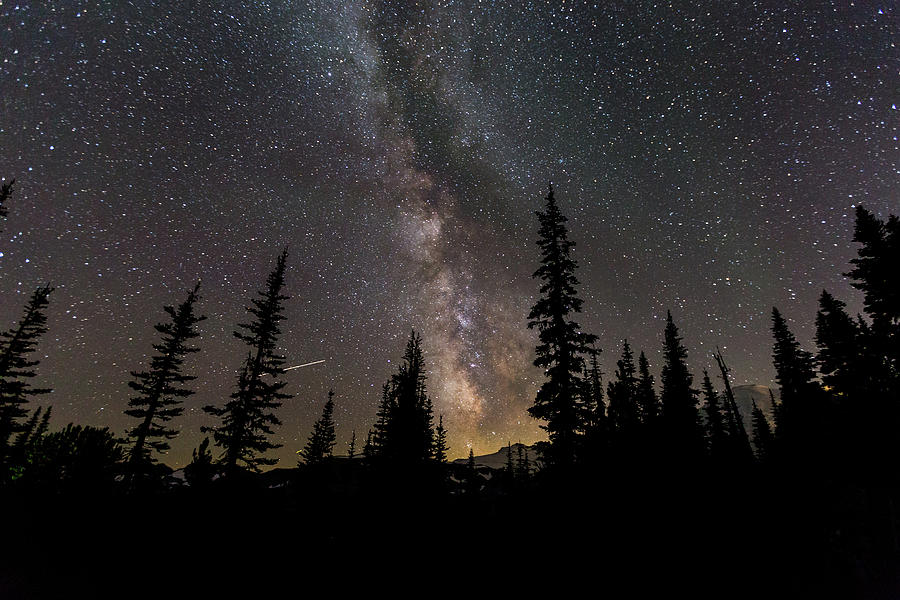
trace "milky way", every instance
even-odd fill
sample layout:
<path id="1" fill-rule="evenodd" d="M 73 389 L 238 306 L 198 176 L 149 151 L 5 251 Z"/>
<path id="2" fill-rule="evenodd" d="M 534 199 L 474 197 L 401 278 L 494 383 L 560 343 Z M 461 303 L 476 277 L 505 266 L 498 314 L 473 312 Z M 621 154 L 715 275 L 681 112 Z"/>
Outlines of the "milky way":
<path id="1" fill-rule="evenodd" d="M 853 206 L 861 202 L 880 215 L 900 212 L 900 56 L 894 3 L 674 2 L 447 2 L 7 3 L 0 1 L 0 176 L 18 180 L 0 242 L 0 319 L 11 325 L 35 285 L 55 284 L 39 371 L 41 384 L 53 387 L 54 424 L 91 423 L 125 431 L 128 371 L 144 367 L 163 305 L 180 302 L 197 279 L 202 280 L 203 336 L 187 367 L 198 377 L 168 463 L 184 464 L 209 417 L 198 407 L 223 401 L 233 388 L 242 350 L 231 334 L 282 247 L 289 248 L 288 303 L 281 347 L 290 364 L 327 360 L 286 374 L 294 397 L 279 411 L 282 466 L 291 466 L 331 388 L 335 389 L 340 453 L 354 428 L 360 440 L 371 425 L 382 382 L 395 370 L 411 328 L 422 332 L 435 411 L 445 416 L 454 457 L 542 437 L 537 423 L 525 414 L 539 383 L 526 316 L 537 294 L 536 211 L 552 179 L 575 241 L 584 310 L 578 321 L 601 338 L 604 369 L 611 372 L 623 338 L 645 351 L 658 371 L 664 313 L 670 308 L 683 333 L 694 370 L 709 366 L 711 349 L 722 347 L 739 383 L 771 384 L 769 312 L 777 304 L 805 345 L 811 348 L 816 300 L 823 287 L 858 307 L 860 299 L 842 276 L 855 249 L 851 241 Z"/>

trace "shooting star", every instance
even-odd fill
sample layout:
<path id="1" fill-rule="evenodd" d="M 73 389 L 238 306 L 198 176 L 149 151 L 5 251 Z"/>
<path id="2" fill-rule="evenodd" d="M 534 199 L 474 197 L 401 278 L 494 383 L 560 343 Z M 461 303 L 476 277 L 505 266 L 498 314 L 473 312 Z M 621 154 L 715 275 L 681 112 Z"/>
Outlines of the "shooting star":
<path id="1" fill-rule="evenodd" d="M 318 364 L 323 363 L 326 361 L 323 359 L 321 360 L 315 361 L 299 365 L 288 367 L 282 370 L 284 371 L 288 371 L 301 368 Z"/>
<path id="2" fill-rule="evenodd" d="M 284 372 L 318 364 L 324 363 L 326 361 L 323 359 L 321 360 L 315 361 L 285 368 L 281 371 Z M 265 373 L 262 375 L 270 375 L 270 373 Z"/>

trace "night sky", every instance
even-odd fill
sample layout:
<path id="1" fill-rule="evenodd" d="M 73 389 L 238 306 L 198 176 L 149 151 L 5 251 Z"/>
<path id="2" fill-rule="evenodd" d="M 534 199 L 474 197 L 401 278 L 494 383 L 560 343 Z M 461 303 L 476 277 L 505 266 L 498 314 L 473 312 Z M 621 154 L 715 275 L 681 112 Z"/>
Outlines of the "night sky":
<path id="1" fill-rule="evenodd" d="M 232 333 L 282 248 L 288 247 L 287 306 L 281 346 L 289 365 L 327 360 L 286 374 L 293 397 L 279 411 L 280 466 L 293 466 L 331 387 L 335 392 L 340 454 L 355 427 L 360 443 L 371 426 L 382 384 L 396 369 L 411 327 L 422 332 L 433 402 L 449 428 L 452 457 L 491 452 L 510 441 L 535 442 L 543 434 L 526 412 L 542 379 L 531 363 L 536 336 L 525 325 L 537 292 L 536 217 L 551 179 L 576 247 L 584 310 L 577 320 L 600 338 L 603 370 L 612 373 L 624 337 L 649 356 L 657 381 L 666 309 L 681 329 L 696 379 L 720 345 L 738 383 L 772 385 L 770 310 L 776 304 L 810 350 L 817 296 L 825 287 L 860 311 L 860 297 L 841 275 L 853 254 L 853 206 L 861 202 L 881 217 L 900 212 L 900 15 L 894 2 L 374 2 L 273 1 L 269 2 L 0 2 L 0 177 L 18 179 L 0 239 L 0 327 L 10 327 L 36 285 L 54 284 L 37 383 L 55 389 L 38 402 L 53 405 L 55 427 L 72 421 L 125 431 L 129 371 L 145 368 L 163 305 L 180 303 L 198 278 L 202 280 L 200 352 L 189 357 L 187 371 L 198 376 L 167 463 L 180 467 L 200 440 L 199 426 L 215 424 L 199 407 L 225 403 L 245 352 Z"/>

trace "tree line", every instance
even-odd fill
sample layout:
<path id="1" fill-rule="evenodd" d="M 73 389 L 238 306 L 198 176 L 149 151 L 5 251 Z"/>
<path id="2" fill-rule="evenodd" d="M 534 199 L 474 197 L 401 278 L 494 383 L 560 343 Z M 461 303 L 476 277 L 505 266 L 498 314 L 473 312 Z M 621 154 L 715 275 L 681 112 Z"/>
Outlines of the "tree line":
<path id="1" fill-rule="evenodd" d="M 540 263 L 534 274 L 540 294 L 528 316 L 527 327 L 538 332 L 534 364 L 544 370 L 544 380 L 528 413 L 541 422 L 548 441 L 538 443 L 537 465 L 545 477 L 583 477 L 603 469 L 626 471 L 651 464 L 670 470 L 687 470 L 701 464 L 724 471 L 793 465 L 859 481 L 861 485 L 894 489 L 897 458 L 896 432 L 900 420 L 900 301 L 894 274 L 900 251 L 897 216 L 882 221 L 863 207 L 857 207 L 853 240 L 861 246 L 846 275 L 864 297 L 864 315 L 850 316 L 843 301 L 823 290 L 816 316 L 816 352 L 802 349 L 779 309 L 772 307 L 772 354 L 778 393 L 772 395 L 769 415 L 754 402 L 748 424 L 740 413 L 730 382 L 731 372 L 721 351 L 714 354 L 714 375 L 704 370 L 698 386 L 677 324 L 669 311 L 663 333 L 663 356 L 658 385 L 646 355 L 622 339 L 612 375 L 603 377 L 597 335 L 584 331 L 575 319 L 582 309 L 573 242 L 551 186 L 537 217 Z M 18 322 L 0 336 L 0 486 L 35 480 L 65 481 L 68 476 L 107 481 L 115 473 L 134 490 L 158 480 L 158 463 L 178 431 L 176 424 L 196 377 L 184 371 L 185 357 L 200 350 L 194 344 L 205 317 L 196 309 L 201 299 L 199 282 L 179 305 L 163 307 L 167 320 L 156 325 L 155 352 L 144 369 L 131 371 L 131 397 L 124 412 L 135 421 L 120 440 L 110 430 L 72 424 L 59 431 L 49 432 L 50 407 L 28 410 L 29 404 L 50 391 L 33 385 L 39 360 L 33 357 L 41 335 L 47 331 L 46 311 L 53 288 L 47 284 L 33 291 Z M 271 439 L 280 422 L 276 410 L 290 397 L 283 378 L 285 359 L 277 350 L 286 301 L 285 280 L 288 252 L 279 253 L 262 289 L 251 299 L 246 323 L 239 323 L 233 335 L 245 345 L 232 394 L 223 404 L 202 407 L 216 423 L 202 428 L 209 436 L 195 449 L 186 473 L 191 481 L 258 471 L 276 462 L 268 453 L 279 446 Z M 449 449 L 442 415 L 435 422 L 420 334 L 411 332 L 398 370 L 384 384 L 373 424 L 359 449 L 355 430 L 347 449 L 348 457 L 385 472 L 427 468 L 446 463 Z M 330 393 L 304 447 L 297 452 L 300 465 L 312 467 L 330 462 L 335 449 L 334 392 Z M 0 189 L 0 218 L 6 218 L 13 181 Z M 523 473 L 509 454 L 508 473 Z"/>
<path id="2" fill-rule="evenodd" d="M 26 410 L 32 398 L 51 391 L 32 386 L 39 360 L 33 358 L 39 339 L 47 330 L 46 310 L 53 287 L 43 286 L 34 291 L 19 322 L 0 337 L 0 486 L 37 481 L 85 480 L 81 471 L 93 471 L 90 481 L 107 479 L 116 472 L 133 490 L 159 479 L 158 461 L 170 448 L 169 441 L 179 434 L 173 422 L 184 413 L 183 401 L 194 393 L 195 376 L 184 372 L 185 357 L 201 350 L 192 343 L 201 335 L 197 327 L 207 318 L 196 311 L 201 298 L 199 281 L 180 305 L 163 307 L 168 320 L 154 325 L 159 339 L 152 346 L 155 352 L 144 369 L 132 371 L 129 386 L 133 393 L 124 411 L 135 422 L 120 439 L 107 429 L 71 424 L 61 431 L 48 432 L 52 407 Z M 220 452 L 214 459 L 208 437 L 193 451 L 193 458 L 186 470 L 188 479 L 198 483 L 219 473 L 227 477 L 243 472 L 256 472 L 277 462 L 266 453 L 281 446 L 271 439 L 280 422 L 276 410 L 290 397 L 283 378 L 285 357 L 277 351 L 285 303 L 290 298 L 284 291 L 288 252 L 280 252 L 262 290 L 250 301 L 248 322 L 239 324 L 233 335 L 246 345 L 246 355 L 241 361 L 232 395 L 222 406 L 208 405 L 202 409 L 218 422 L 203 428 Z M 398 371 L 385 383 L 374 426 L 369 432 L 360 456 L 369 464 L 415 466 L 446 463 L 449 449 L 442 416 L 435 427 L 432 403 L 426 392 L 426 371 L 419 333 L 412 331 Z M 316 421 L 305 447 L 298 451 L 300 465 L 315 466 L 331 459 L 335 445 L 334 392 L 330 390 L 321 417 Z M 14 180 L 0 188 L 0 217 L 6 218 Z M 357 456 L 355 430 L 348 451 L 350 460 Z"/>
<path id="3" fill-rule="evenodd" d="M 853 241 L 861 245 L 850 271 L 844 274 L 864 296 L 864 315 L 850 316 L 845 303 L 823 289 L 815 318 L 817 351 L 803 350 L 777 306 L 771 310 L 772 354 L 779 395 L 770 393 L 772 409 L 768 416 L 753 401 L 750 432 L 745 426 L 730 385 L 730 371 L 720 350 L 713 354 L 723 389 L 719 392 L 705 369 L 699 389 L 687 365 L 687 351 L 670 311 L 666 316 L 659 395 L 645 354 L 641 351 L 636 364 L 630 343 L 624 339 L 614 374 L 604 390 L 598 366 L 597 336 L 584 332 L 574 318 L 582 310 L 571 240 L 551 186 L 543 211 L 538 211 L 541 264 L 533 276 L 540 281 L 541 296 L 530 312 L 528 326 L 538 331 L 535 365 L 544 369 L 545 379 L 529 412 L 543 422 L 549 440 L 541 445 L 544 465 L 559 472 L 616 461 L 664 460 L 670 468 L 685 468 L 705 461 L 720 465 L 748 465 L 751 461 L 797 465 L 863 480 L 866 485 L 895 487 L 899 453 L 896 432 L 900 426 L 900 290 L 895 277 L 900 258 L 900 221 L 893 215 L 883 222 L 861 205 L 857 207 Z"/>

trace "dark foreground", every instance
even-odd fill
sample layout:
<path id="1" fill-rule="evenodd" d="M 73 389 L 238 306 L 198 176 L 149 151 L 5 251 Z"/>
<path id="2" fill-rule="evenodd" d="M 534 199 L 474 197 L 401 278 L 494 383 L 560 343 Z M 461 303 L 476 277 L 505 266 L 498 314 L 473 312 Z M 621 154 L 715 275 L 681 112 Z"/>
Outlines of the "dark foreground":
<path id="1" fill-rule="evenodd" d="M 477 486 L 391 476 L 373 480 L 365 471 L 342 468 L 325 474 L 283 470 L 234 482 L 216 481 L 206 489 L 163 489 L 127 494 L 115 489 L 61 494 L 25 493 L 5 498 L 0 598 L 205 597 L 245 595 L 250 598 L 298 597 L 311 593 L 345 596 L 355 591 L 376 595 L 487 594 L 553 593 L 556 598 L 580 595 L 623 597 L 900 598 L 900 573 L 893 521 L 891 495 L 805 482 L 802 475 L 776 480 L 754 477 L 710 483 L 686 475 L 658 474 L 651 478 L 614 477 L 602 487 L 539 478 L 529 484 L 504 485 L 501 473 L 482 473 Z"/>

